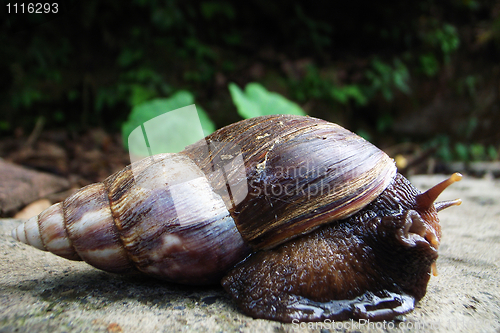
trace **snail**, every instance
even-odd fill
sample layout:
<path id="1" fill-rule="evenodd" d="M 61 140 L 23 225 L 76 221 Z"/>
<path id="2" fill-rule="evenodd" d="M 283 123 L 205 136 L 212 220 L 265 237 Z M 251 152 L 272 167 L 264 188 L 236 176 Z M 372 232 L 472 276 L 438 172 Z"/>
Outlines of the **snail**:
<path id="1" fill-rule="evenodd" d="M 431 272 L 435 270 L 441 233 L 437 211 L 461 203 L 460 199 L 434 203 L 440 193 L 448 186 L 462 177 L 458 173 L 422 193 L 397 171 L 393 160 L 380 149 L 339 125 L 311 117 L 273 115 L 248 119 L 226 126 L 178 153 L 154 155 L 133 163 L 99 183 L 89 185 L 22 224 L 11 233 L 16 240 L 71 260 L 83 260 L 95 267 L 109 272 L 123 274 L 140 272 L 172 282 L 187 284 L 211 284 L 220 282 L 243 312 L 255 318 L 264 318 L 283 322 L 357 319 L 388 320 L 413 310 L 416 302 L 424 296 Z"/>

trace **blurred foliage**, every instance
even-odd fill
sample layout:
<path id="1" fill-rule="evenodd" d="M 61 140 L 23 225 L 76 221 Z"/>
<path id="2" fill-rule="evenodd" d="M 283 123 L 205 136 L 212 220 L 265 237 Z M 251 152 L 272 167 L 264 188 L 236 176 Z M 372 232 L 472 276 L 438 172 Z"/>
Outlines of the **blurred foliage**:
<path id="1" fill-rule="evenodd" d="M 396 58 L 394 61 L 394 66 L 385 63 L 378 59 L 374 59 L 372 62 L 372 69 L 367 70 L 366 76 L 370 82 L 370 84 L 368 88 L 371 96 L 379 92 L 380 92 L 387 101 L 391 101 L 398 90 L 406 94 L 410 94 L 410 89 L 408 82 L 410 77 L 409 72 L 405 64 L 400 60 Z"/>
<path id="2" fill-rule="evenodd" d="M 398 90 L 408 95 L 411 90 L 408 84 L 410 78 L 408 69 L 402 61 L 397 58 L 393 61 L 393 65 L 384 62 L 378 58 L 374 58 L 371 62 L 370 66 L 365 70 L 364 75 L 365 81 L 360 83 L 340 85 L 335 78 L 327 75 L 321 75 L 319 69 L 313 65 L 308 65 L 306 75 L 300 80 L 291 80 L 290 85 L 293 97 L 302 102 L 312 99 L 323 99 L 340 104 L 345 105 L 352 101 L 358 106 L 366 106 L 379 92 L 387 101 L 391 101 Z"/>
<path id="3" fill-rule="evenodd" d="M 438 0 L 365 2 L 362 9 L 355 2 L 263 1 L 234 2 L 227 0 L 133 0 L 126 3 L 116 0 L 65 0 L 59 14 L 41 14 L 9 15 L 0 22 L 0 77 L 0 133 L 11 135 L 18 127 L 30 132 L 38 116 L 44 116 L 49 126 L 77 131 L 93 126 L 102 126 L 117 132 L 127 120 L 130 110 L 148 101 L 173 96 L 174 92 L 183 91 L 206 108 L 207 114 L 219 127 L 239 119 L 229 96 L 233 96 L 240 117 L 256 115 L 254 104 L 269 102 L 283 104 L 277 96 L 268 92 L 275 91 L 297 103 L 311 115 L 339 122 L 364 136 L 383 142 L 383 137 L 399 135 L 398 140 L 417 140 L 439 145 L 442 158 L 460 159 L 497 158 L 499 135 L 491 129 L 500 119 L 494 105 L 498 105 L 500 91 L 486 96 L 484 90 L 498 84 L 498 61 L 500 53 L 500 2 L 496 0 Z M 461 100 L 468 108 L 460 114 L 465 119 L 462 125 L 438 128 L 442 135 L 432 133 L 425 137 L 397 132 L 397 123 L 412 110 L 419 110 L 443 96 L 450 100 Z M 268 104 L 266 113 L 280 107 Z"/>
<path id="4" fill-rule="evenodd" d="M 192 144 L 215 131 L 215 125 L 201 106 L 194 104 L 194 97 L 189 91 L 179 91 L 166 98 L 157 98 L 137 103 L 133 108 L 127 120 L 123 123 L 121 131 L 124 146 L 134 155 L 145 157 L 151 155 L 170 152 L 179 152 L 187 145 Z M 244 93 L 235 83 L 230 83 L 229 88 L 233 101 L 241 118 L 249 118 L 266 115 L 283 114 L 306 115 L 304 111 L 298 105 L 279 94 L 267 91 L 263 86 L 257 83 L 249 83 L 246 87 Z M 194 109 L 187 109 L 186 106 L 194 106 Z M 190 111 L 196 111 L 195 116 Z"/>
<path id="5" fill-rule="evenodd" d="M 194 96 L 189 91 L 179 91 L 167 98 L 158 98 L 142 102 L 134 106 L 127 120 L 123 123 L 121 131 L 124 147 L 129 148 L 129 138 L 131 133 L 135 130 L 151 120 L 148 135 L 160 138 L 153 141 L 161 146 L 157 148 L 159 152 L 177 152 L 181 150 L 188 144 L 192 144 L 207 135 L 215 131 L 215 126 L 205 111 L 200 105 L 196 105 L 197 117 L 186 123 L 185 126 L 178 126 L 185 119 L 191 119 L 182 113 L 169 113 L 172 111 L 191 105 L 195 104 Z M 197 128 L 200 124 L 202 133 L 198 133 Z M 178 139 L 180 143 L 172 143 L 172 141 Z M 167 117 L 159 117 L 167 114 Z M 172 149 L 169 147 L 176 147 Z"/>
<path id="6" fill-rule="evenodd" d="M 334 78 L 328 73 L 322 75 L 317 67 L 313 64 L 309 64 L 306 69 L 306 73 L 302 79 L 292 79 L 289 83 L 292 96 L 300 102 L 305 102 L 311 99 L 322 99 L 333 102 L 333 103 L 346 104 L 352 101 L 356 103 L 356 105 L 366 105 L 368 102 L 370 92 L 367 86 L 356 84 L 339 85 Z"/>
<path id="7" fill-rule="evenodd" d="M 457 142 L 454 144 L 451 143 L 449 137 L 445 136 L 439 136 L 429 142 L 431 146 L 437 147 L 437 157 L 446 162 L 457 161 L 467 162 L 480 161 L 494 161 L 499 159 L 499 152 L 495 146 L 491 144 L 487 145 L 476 143 L 469 143 Z"/>
<path id="8" fill-rule="evenodd" d="M 246 119 L 259 116 L 278 114 L 306 115 L 299 105 L 287 99 L 279 94 L 267 91 L 263 86 L 257 83 L 249 83 L 246 87 L 244 93 L 235 83 L 230 83 L 229 88 L 233 101 L 236 106 L 238 112 L 241 117 Z"/>

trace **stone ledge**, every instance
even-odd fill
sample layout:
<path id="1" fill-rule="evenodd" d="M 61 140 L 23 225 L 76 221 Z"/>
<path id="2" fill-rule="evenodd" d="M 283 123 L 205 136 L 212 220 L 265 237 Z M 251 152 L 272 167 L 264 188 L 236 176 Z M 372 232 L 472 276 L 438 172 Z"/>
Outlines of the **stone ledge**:
<path id="1" fill-rule="evenodd" d="M 242 314 L 220 287 L 196 288 L 165 283 L 139 276 L 118 276 L 100 271 L 80 262 L 71 262 L 16 242 L 10 236 L 10 231 L 19 224 L 21 220 L 3 219 L 0 223 L 0 267 L 0 332 L 24 331 L 79 332 L 269 332 L 328 332 L 329 326 L 314 326 L 310 330 L 305 323 L 302 327 L 263 320 L 255 320 Z M 437 266 L 439 275 L 431 278 L 426 295 L 413 312 L 404 316 L 404 322 L 384 323 L 387 328 L 376 328 L 384 324 L 351 322 L 335 323 L 335 328 L 346 328 L 345 332 L 402 332 L 397 329 L 391 329 L 392 325 L 404 327 L 410 332 L 469 332 L 473 331 L 496 332 L 500 329 L 500 181 L 470 179 L 466 178 L 445 191 L 439 200 L 462 198 L 463 206 L 448 209 L 440 213 L 443 235 Z M 421 189 L 426 189 L 442 180 L 444 176 L 414 176 L 411 181 Z"/>

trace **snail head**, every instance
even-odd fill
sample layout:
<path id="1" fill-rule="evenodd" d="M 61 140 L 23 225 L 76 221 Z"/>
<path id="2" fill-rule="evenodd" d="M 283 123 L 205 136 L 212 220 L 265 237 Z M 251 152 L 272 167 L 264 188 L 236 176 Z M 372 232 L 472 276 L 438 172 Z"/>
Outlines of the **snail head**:
<path id="1" fill-rule="evenodd" d="M 435 249 L 439 247 L 441 235 L 441 228 L 438 217 L 438 212 L 448 207 L 460 205 L 462 201 L 459 199 L 435 202 L 439 195 L 450 185 L 462 179 L 462 175 L 459 173 L 454 173 L 447 179 L 441 182 L 424 192 L 417 195 L 415 201 L 415 209 L 420 216 L 410 228 L 409 231 L 424 237 L 427 242 Z M 433 275 L 437 276 L 437 270 L 436 263 L 434 260 L 431 266 Z"/>
<path id="2" fill-rule="evenodd" d="M 419 194 L 416 197 L 415 209 L 426 223 L 427 224 L 426 229 L 431 229 L 435 232 L 429 232 L 426 236 L 427 241 L 435 248 L 437 249 L 439 245 L 439 239 L 441 236 L 441 230 L 437 213 L 442 210 L 449 207 L 460 205 L 462 201 L 459 199 L 437 202 L 435 202 L 439 195 L 450 185 L 462 179 L 462 175 L 459 173 L 454 173 L 447 179 L 439 183 L 426 191 Z"/>

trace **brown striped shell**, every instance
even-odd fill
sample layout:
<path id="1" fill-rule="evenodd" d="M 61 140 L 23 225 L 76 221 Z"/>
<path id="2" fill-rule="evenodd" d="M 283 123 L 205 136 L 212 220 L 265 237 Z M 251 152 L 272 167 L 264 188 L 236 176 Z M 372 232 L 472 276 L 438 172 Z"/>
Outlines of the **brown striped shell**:
<path id="1" fill-rule="evenodd" d="M 212 167 L 211 161 L 220 159 L 220 155 L 237 147 L 241 150 L 246 171 L 246 180 L 248 192 L 244 200 L 232 207 L 228 207 L 244 240 L 255 249 L 268 249 L 300 235 L 308 232 L 323 224 L 350 216 L 371 202 L 386 188 L 396 175 L 396 168 L 392 159 L 382 151 L 362 138 L 336 124 L 314 118 L 285 115 L 275 115 L 249 119 L 224 127 L 206 138 L 208 144 L 217 143 L 216 148 L 209 154 L 204 153 L 204 145 L 197 144 L 187 147 L 182 153 L 190 157 L 210 179 Z M 226 183 L 212 180 L 215 190 L 224 187 Z"/>
<path id="2" fill-rule="evenodd" d="M 337 125 L 310 117 L 277 115 L 249 119 L 225 127 L 177 154 L 161 154 L 139 161 L 112 175 L 103 182 L 87 186 L 60 203 L 54 205 L 13 231 L 13 236 L 20 241 L 72 260 L 84 260 L 93 266 L 113 273 L 141 272 L 172 281 L 191 284 L 215 283 L 231 268 L 253 251 L 272 248 L 298 236 L 308 233 L 322 225 L 351 216 L 378 197 L 394 179 L 396 171 L 393 161 L 383 152 L 360 137 Z M 237 167 L 243 164 L 243 172 Z"/>

